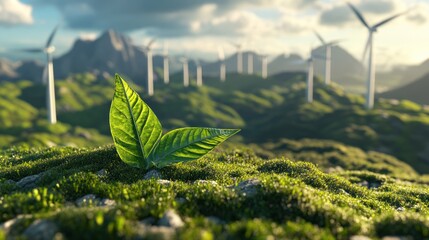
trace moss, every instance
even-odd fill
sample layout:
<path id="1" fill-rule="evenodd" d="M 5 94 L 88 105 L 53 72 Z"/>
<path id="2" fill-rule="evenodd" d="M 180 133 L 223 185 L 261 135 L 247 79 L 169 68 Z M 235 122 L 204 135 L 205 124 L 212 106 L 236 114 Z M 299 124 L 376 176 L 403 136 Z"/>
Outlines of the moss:
<path id="1" fill-rule="evenodd" d="M 21 224 L 14 226 L 9 236 L 18 237 L 35 218 L 53 220 L 66 238 L 92 239 L 98 235 L 108 239 L 121 238 L 134 238 L 142 235 L 142 221 L 151 218 L 156 223 L 168 209 L 175 209 L 185 222 L 185 226 L 175 233 L 177 239 L 199 238 L 204 239 L 261 239 L 270 238 L 315 239 L 346 239 L 357 234 L 375 237 L 408 232 L 417 239 L 427 237 L 425 230 L 429 201 L 429 187 L 424 183 L 411 182 L 406 179 L 367 171 L 346 171 L 329 174 L 322 171 L 312 163 L 289 160 L 285 158 L 263 158 L 264 152 L 257 148 L 236 147 L 227 145 L 198 160 L 163 168 L 160 172 L 167 183 L 153 179 L 144 181 L 145 170 L 133 168 L 121 162 L 112 146 L 92 149 L 58 148 L 38 149 L 13 148 L 0 153 L 0 183 L 2 195 L 0 202 L 1 222 L 26 214 L 29 218 Z M 109 207 L 99 207 L 95 203 L 79 207 L 74 203 L 77 199 L 88 194 L 94 194 L 99 199 L 107 198 L 115 201 L 116 205 Z M 23 177 L 42 173 L 42 178 L 35 183 L 35 188 L 19 188 L 6 179 L 18 180 Z M 254 194 L 246 194 L 237 186 L 241 181 L 255 179 Z M 341 149 L 341 146 L 328 145 L 332 148 L 308 145 L 308 150 L 322 154 Z M 298 151 L 301 147 L 293 142 L 288 142 L 291 150 Z M 105 169 L 105 176 L 96 174 L 101 169 Z M 403 231 L 393 227 L 394 223 L 403 227 Z M 346 154 L 346 146 L 340 153 Z M 384 159 L 390 165 L 391 159 Z M 403 208 L 403 212 L 397 212 L 399 208 Z M 362 156 L 368 156 L 364 151 Z M 366 181 L 368 185 L 361 186 Z M 211 180 L 206 182 L 198 180 Z"/>

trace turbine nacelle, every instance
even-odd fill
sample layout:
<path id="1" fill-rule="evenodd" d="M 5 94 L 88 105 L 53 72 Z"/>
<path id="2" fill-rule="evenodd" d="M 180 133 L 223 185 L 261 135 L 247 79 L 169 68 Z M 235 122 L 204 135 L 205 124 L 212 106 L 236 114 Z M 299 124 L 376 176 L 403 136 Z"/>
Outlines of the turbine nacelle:
<path id="1" fill-rule="evenodd" d="M 43 51 L 48 54 L 50 54 L 54 52 L 56 48 L 54 46 L 50 46 L 46 48 L 43 50 Z"/>

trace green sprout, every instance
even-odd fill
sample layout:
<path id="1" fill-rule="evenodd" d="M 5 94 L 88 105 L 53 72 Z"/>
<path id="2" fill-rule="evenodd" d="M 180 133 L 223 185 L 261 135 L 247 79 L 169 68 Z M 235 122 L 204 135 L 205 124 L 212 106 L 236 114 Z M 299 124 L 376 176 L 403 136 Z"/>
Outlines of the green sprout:
<path id="1" fill-rule="evenodd" d="M 148 169 L 153 168 L 160 168 L 171 164 L 195 160 L 205 155 L 215 147 L 241 130 L 237 129 L 224 129 L 193 127 L 179 128 L 162 135 L 162 127 L 160 122 L 152 110 L 140 97 L 134 90 L 129 87 L 125 80 L 116 73 L 115 84 L 115 91 L 110 110 L 110 129 L 116 149 L 122 161 L 130 165 L 135 167 Z"/>

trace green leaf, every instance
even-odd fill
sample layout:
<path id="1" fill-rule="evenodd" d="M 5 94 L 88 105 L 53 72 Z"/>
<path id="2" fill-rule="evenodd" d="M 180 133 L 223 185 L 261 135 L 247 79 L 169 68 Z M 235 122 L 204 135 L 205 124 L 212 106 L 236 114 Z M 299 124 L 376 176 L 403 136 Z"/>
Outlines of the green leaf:
<path id="1" fill-rule="evenodd" d="M 175 163 L 195 160 L 206 154 L 218 145 L 241 130 L 235 129 L 226 129 L 204 128 L 194 128 L 191 127 L 187 128 L 182 128 L 171 131 L 164 135 L 148 159 L 157 167 L 161 167 Z"/>
<path id="2" fill-rule="evenodd" d="M 116 149 L 123 162 L 136 167 L 149 168 L 151 163 L 147 159 L 156 144 L 160 140 L 162 133 L 162 129 L 161 124 L 156 116 L 150 108 L 139 96 L 135 91 L 131 89 L 125 81 L 118 75 L 116 75 L 115 86 L 115 91 L 110 110 L 110 129 Z"/>

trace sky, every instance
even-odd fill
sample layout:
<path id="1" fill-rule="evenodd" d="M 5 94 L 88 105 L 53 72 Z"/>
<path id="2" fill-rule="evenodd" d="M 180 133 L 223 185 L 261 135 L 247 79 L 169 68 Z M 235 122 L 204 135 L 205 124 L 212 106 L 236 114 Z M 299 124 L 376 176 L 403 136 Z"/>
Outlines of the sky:
<path id="1" fill-rule="evenodd" d="M 418 64 L 429 58 L 429 0 L 266 0 L 132 0 L 0 0 L 0 58 L 27 59 L 37 58 L 33 55 L 19 54 L 15 49 L 43 47 L 51 31 L 59 23 L 61 27 L 54 41 L 57 56 L 67 52 L 77 38 L 93 39 L 107 29 L 114 29 L 130 36 L 136 45 L 143 45 L 153 38 L 156 39 L 155 51 L 162 52 L 163 42 L 168 43 L 170 53 L 216 60 L 218 46 L 224 47 L 227 55 L 234 53 L 233 43 L 243 43 L 243 49 L 271 55 L 297 53 L 304 56 L 309 54 L 310 49 L 320 45 L 319 40 L 315 37 L 314 30 L 318 31 L 327 41 L 340 40 L 340 45 L 359 59 L 361 59 L 368 32 L 345 3 L 350 2 L 360 10 L 369 24 L 372 25 L 392 15 L 413 8 L 408 13 L 379 28 L 375 36 L 376 63 L 384 69 L 399 64 Z"/>

